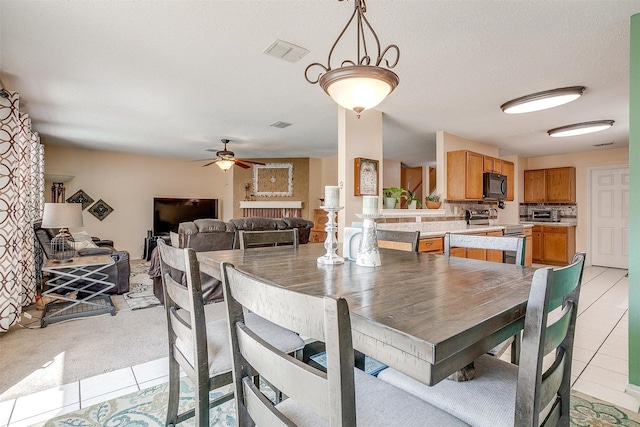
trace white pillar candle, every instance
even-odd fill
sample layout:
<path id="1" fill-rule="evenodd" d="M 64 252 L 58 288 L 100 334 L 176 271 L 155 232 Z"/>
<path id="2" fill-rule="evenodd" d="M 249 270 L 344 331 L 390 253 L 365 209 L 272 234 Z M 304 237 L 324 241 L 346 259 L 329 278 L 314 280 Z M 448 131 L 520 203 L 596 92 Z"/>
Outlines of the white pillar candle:
<path id="1" fill-rule="evenodd" d="M 340 201 L 340 190 L 338 186 L 325 186 L 325 195 L 324 206 L 332 208 L 338 208 Z"/>
<path id="2" fill-rule="evenodd" d="M 365 196 L 367 195 L 363 196 L 363 202 L 362 213 L 365 215 L 374 215 L 378 214 L 378 196 Z"/>

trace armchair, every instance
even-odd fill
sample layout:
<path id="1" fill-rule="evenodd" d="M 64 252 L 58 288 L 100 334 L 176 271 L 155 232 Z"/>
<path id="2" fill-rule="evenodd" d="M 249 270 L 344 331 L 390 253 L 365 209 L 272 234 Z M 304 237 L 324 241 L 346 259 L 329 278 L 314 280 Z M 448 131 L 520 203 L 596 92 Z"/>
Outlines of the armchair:
<path id="1" fill-rule="evenodd" d="M 94 245 L 85 245 L 88 246 L 97 246 L 95 247 L 87 247 L 79 249 L 75 249 L 74 257 L 78 257 L 94 255 L 109 255 L 116 262 L 113 266 L 108 268 L 105 272 L 109 276 L 108 280 L 113 282 L 116 286 L 107 293 L 118 294 L 122 294 L 129 291 L 130 261 L 129 253 L 125 251 L 118 251 L 113 248 L 113 242 L 109 240 L 103 240 L 96 238 L 90 238 Z M 53 259 L 53 254 L 51 248 L 51 239 L 56 236 L 57 230 L 53 229 L 46 229 L 41 227 L 41 222 L 34 223 L 35 236 L 39 243 L 44 255 L 48 259 Z"/>

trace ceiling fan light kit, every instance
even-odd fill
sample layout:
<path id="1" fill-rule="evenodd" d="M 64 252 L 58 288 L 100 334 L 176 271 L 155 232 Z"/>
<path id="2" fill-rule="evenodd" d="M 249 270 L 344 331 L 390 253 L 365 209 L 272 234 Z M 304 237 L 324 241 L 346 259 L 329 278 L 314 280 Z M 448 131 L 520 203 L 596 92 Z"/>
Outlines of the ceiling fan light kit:
<path id="1" fill-rule="evenodd" d="M 359 117 L 363 111 L 374 107 L 384 100 L 397 86 L 399 82 L 398 76 L 391 70 L 397 65 L 400 53 L 399 48 L 395 45 L 389 45 L 382 51 L 378 37 L 365 16 L 366 10 L 365 0 L 354 0 L 355 10 L 333 45 L 329 53 L 326 66 L 317 62 L 308 65 L 305 71 L 305 79 L 312 84 L 319 83 L 325 92 L 339 105 L 346 109 L 355 111 Z M 338 43 L 354 20 L 357 32 L 357 56 L 355 61 L 348 59 L 341 61 L 338 68 L 332 69 L 331 64 L 332 55 Z M 374 40 L 377 48 L 377 56 L 372 59 L 367 48 L 365 33 L 365 28 Z M 315 79 L 309 78 L 309 70 L 318 66 L 321 70 Z M 392 63 L 383 57 L 390 51 L 395 52 L 395 59 Z M 384 58 L 385 68 L 380 66 Z"/>
<path id="2" fill-rule="evenodd" d="M 614 120 L 600 120 L 596 121 L 592 121 L 579 123 L 563 126 L 549 130 L 547 132 L 550 137 L 564 137 L 582 135 L 601 131 L 612 127 L 615 122 Z"/>
<path id="3" fill-rule="evenodd" d="M 229 170 L 232 166 L 236 165 L 246 169 L 252 167 L 244 163 L 249 163 L 261 165 L 264 165 L 264 163 L 248 160 L 241 159 L 237 159 L 234 157 L 235 153 L 231 151 L 227 150 L 226 145 L 231 141 L 227 139 L 222 139 L 221 141 L 224 145 L 224 149 L 216 152 L 217 158 L 210 162 L 203 165 L 203 168 L 212 164 L 217 164 L 220 169 L 224 171 Z M 208 149 L 205 151 L 213 151 L 213 149 Z"/>
<path id="4" fill-rule="evenodd" d="M 585 87 L 581 86 L 572 86 L 570 87 L 560 88 L 536 93 L 517 98 L 509 101 L 505 103 L 500 107 L 503 112 L 509 114 L 518 114 L 543 110 L 565 104 L 577 99 L 583 94 Z"/>

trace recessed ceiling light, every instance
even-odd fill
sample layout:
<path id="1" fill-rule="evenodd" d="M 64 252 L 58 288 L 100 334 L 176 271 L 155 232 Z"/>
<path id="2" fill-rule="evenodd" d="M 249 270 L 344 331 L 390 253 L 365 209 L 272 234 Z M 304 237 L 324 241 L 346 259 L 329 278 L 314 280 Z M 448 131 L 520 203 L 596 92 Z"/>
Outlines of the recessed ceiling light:
<path id="1" fill-rule="evenodd" d="M 556 137 L 561 137 L 574 136 L 586 134 L 601 131 L 610 128 L 614 124 L 614 120 L 599 120 L 568 125 L 552 129 L 548 131 L 549 136 Z"/>
<path id="2" fill-rule="evenodd" d="M 574 100 L 580 97 L 586 88 L 582 86 L 574 86 L 572 87 L 559 88 L 527 95 L 507 102 L 500 107 L 502 111 L 508 114 L 515 114 L 524 113 L 542 110 L 565 104 Z"/>

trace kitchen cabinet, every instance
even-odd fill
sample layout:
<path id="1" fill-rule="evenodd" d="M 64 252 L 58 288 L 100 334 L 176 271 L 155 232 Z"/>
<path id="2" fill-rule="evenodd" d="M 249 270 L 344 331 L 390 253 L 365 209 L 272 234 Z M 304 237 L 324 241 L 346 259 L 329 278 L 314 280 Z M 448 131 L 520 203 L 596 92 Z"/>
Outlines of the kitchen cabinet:
<path id="1" fill-rule="evenodd" d="M 488 261 L 497 262 L 503 263 L 503 251 L 497 250 L 486 250 L 486 255 L 485 259 Z M 501 231 L 494 231 L 492 232 L 487 232 L 486 235 L 489 236 L 503 236 L 503 232 Z"/>
<path id="2" fill-rule="evenodd" d="M 482 200 L 483 186 L 483 166 L 484 162 L 483 155 L 465 150 L 447 152 L 447 198 L 450 200 Z"/>
<path id="3" fill-rule="evenodd" d="M 537 262 L 556 265 L 565 265 L 569 264 L 575 252 L 575 226 L 548 226 L 534 226 L 532 232 L 532 238 L 533 242 L 532 249 L 532 254 L 533 262 Z"/>
<path id="4" fill-rule="evenodd" d="M 419 239 L 419 249 L 418 247 L 419 252 L 424 252 L 428 253 L 441 254 L 443 253 L 443 237 L 433 237 L 431 238 Z"/>
<path id="5" fill-rule="evenodd" d="M 525 243 L 525 266 L 531 266 L 533 258 L 533 228 L 524 228 L 522 233 L 526 236 Z"/>
<path id="6" fill-rule="evenodd" d="M 483 156 L 483 171 L 491 173 L 502 174 L 502 163 L 501 159 L 489 156 Z"/>
<path id="7" fill-rule="evenodd" d="M 505 201 L 514 201 L 514 196 L 515 174 L 515 167 L 513 162 L 509 162 L 507 161 L 501 160 L 501 173 L 507 177 L 507 196 Z"/>
<path id="8" fill-rule="evenodd" d="M 565 202 L 575 202 L 576 198 L 576 172 L 574 167 L 556 168 L 532 170 L 524 170 L 524 203 L 535 203 L 546 202 L 550 203 Z"/>
<path id="9" fill-rule="evenodd" d="M 484 260 L 503 263 L 503 251 L 495 250 L 489 250 L 472 248 L 452 247 L 450 250 L 450 256 L 462 257 L 471 259 Z M 504 232 L 500 231 L 495 231 L 483 233 L 471 233 L 474 235 L 502 236 Z"/>

